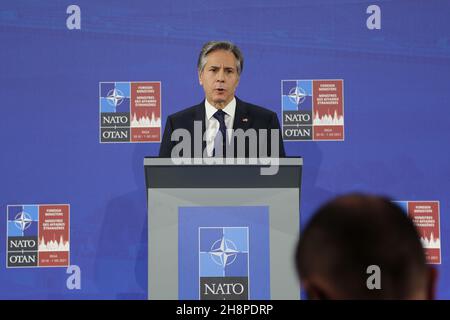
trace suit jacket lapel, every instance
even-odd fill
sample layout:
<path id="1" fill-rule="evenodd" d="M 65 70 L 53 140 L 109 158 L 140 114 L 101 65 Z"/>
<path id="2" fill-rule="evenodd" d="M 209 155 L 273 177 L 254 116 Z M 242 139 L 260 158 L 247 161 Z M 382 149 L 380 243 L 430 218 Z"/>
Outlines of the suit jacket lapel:
<path id="1" fill-rule="evenodd" d="M 206 123 L 205 118 L 206 120 L 205 103 L 204 99 L 201 103 L 196 106 L 192 126 L 192 130 L 191 134 L 192 138 L 192 142 L 193 142 L 194 136 L 194 131 L 193 133 L 194 125 L 194 121 L 201 121 L 202 124 L 202 139 L 203 137 L 206 130 Z M 202 140 L 202 150 L 205 150 L 206 146 L 206 141 Z"/>
<path id="2" fill-rule="evenodd" d="M 234 130 L 241 129 L 246 130 L 249 128 L 252 121 L 248 114 L 248 108 L 247 104 L 236 97 L 236 107 L 235 116 L 234 120 L 233 127 Z"/>

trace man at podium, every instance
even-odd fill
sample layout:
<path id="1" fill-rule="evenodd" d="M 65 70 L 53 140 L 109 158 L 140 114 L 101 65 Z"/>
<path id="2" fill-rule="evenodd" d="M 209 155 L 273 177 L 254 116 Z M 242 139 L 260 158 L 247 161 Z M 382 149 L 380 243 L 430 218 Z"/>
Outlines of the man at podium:
<path id="1" fill-rule="evenodd" d="M 200 52 L 197 65 L 199 82 L 205 93 L 205 98 L 201 103 L 168 116 L 160 149 L 159 156 L 167 158 L 172 157 L 239 157 L 251 158 L 268 157 L 285 157 L 285 153 L 278 119 L 276 113 L 262 107 L 245 102 L 235 96 L 235 92 L 238 85 L 243 68 L 243 56 L 239 48 L 231 42 L 223 41 L 210 41 L 205 44 Z"/>

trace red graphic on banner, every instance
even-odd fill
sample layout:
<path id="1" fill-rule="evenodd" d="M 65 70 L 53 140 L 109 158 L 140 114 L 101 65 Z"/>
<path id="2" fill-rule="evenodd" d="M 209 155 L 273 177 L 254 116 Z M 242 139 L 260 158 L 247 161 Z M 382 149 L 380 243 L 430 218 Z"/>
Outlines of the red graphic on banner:
<path id="1" fill-rule="evenodd" d="M 131 82 L 131 91 L 130 95 L 131 99 L 130 104 L 130 116 L 131 138 L 131 142 L 160 142 L 161 138 L 161 86 L 159 82 Z"/>
<path id="2" fill-rule="evenodd" d="M 432 264 L 441 264 L 441 250 L 440 233 L 439 210 L 439 201 L 412 201 L 408 203 L 408 215 L 413 221 L 420 235 L 422 244 L 425 250 L 427 263 Z"/>
<path id="3" fill-rule="evenodd" d="M 314 140 L 343 140 L 344 138 L 343 90 L 343 80 L 313 80 L 313 108 L 312 112 L 313 116 Z"/>
<path id="4" fill-rule="evenodd" d="M 39 266 L 69 266 L 69 261 L 70 242 L 69 235 L 69 205 L 40 205 L 39 210 L 38 255 Z"/>

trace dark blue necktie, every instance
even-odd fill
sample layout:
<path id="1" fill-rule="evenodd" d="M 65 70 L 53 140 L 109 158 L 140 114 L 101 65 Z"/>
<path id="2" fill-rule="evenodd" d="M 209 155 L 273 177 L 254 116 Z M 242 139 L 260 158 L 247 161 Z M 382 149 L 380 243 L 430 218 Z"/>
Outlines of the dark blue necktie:
<path id="1" fill-rule="evenodd" d="M 218 120 L 220 127 L 219 125 L 219 130 L 218 134 L 220 131 L 222 138 L 222 148 L 223 152 L 222 154 L 223 158 L 225 156 L 226 144 L 226 132 L 225 117 L 226 113 L 222 110 L 220 109 L 214 113 L 213 117 Z M 216 146 L 220 146 L 220 136 L 221 135 L 217 134 L 215 139 L 214 140 L 214 150 L 213 155 L 217 154 L 216 150 Z"/>

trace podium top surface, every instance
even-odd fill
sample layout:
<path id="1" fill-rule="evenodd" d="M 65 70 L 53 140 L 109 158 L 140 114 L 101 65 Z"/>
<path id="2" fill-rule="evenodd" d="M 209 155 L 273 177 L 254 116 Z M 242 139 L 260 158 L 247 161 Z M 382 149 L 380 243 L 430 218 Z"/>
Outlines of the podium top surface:
<path id="1" fill-rule="evenodd" d="M 277 158 L 233 158 L 229 159 L 225 158 L 218 158 L 215 164 L 210 162 L 214 161 L 213 158 L 177 158 L 173 159 L 169 158 L 149 157 L 144 157 L 144 166 L 196 166 L 200 165 L 215 166 L 231 166 L 235 165 L 248 166 L 267 166 L 274 163 L 273 161 L 279 161 L 276 163 L 280 166 L 303 166 L 303 158 L 299 157 Z"/>
<path id="2" fill-rule="evenodd" d="M 303 159 L 299 157 L 285 158 L 242 158 L 238 159 L 220 158 L 214 160 L 222 160 L 223 163 L 210 164 L 211 158 L 156 158 L 146 157 L 144 160 L 145 177 L 147 188 L 300 188 Z"/>

